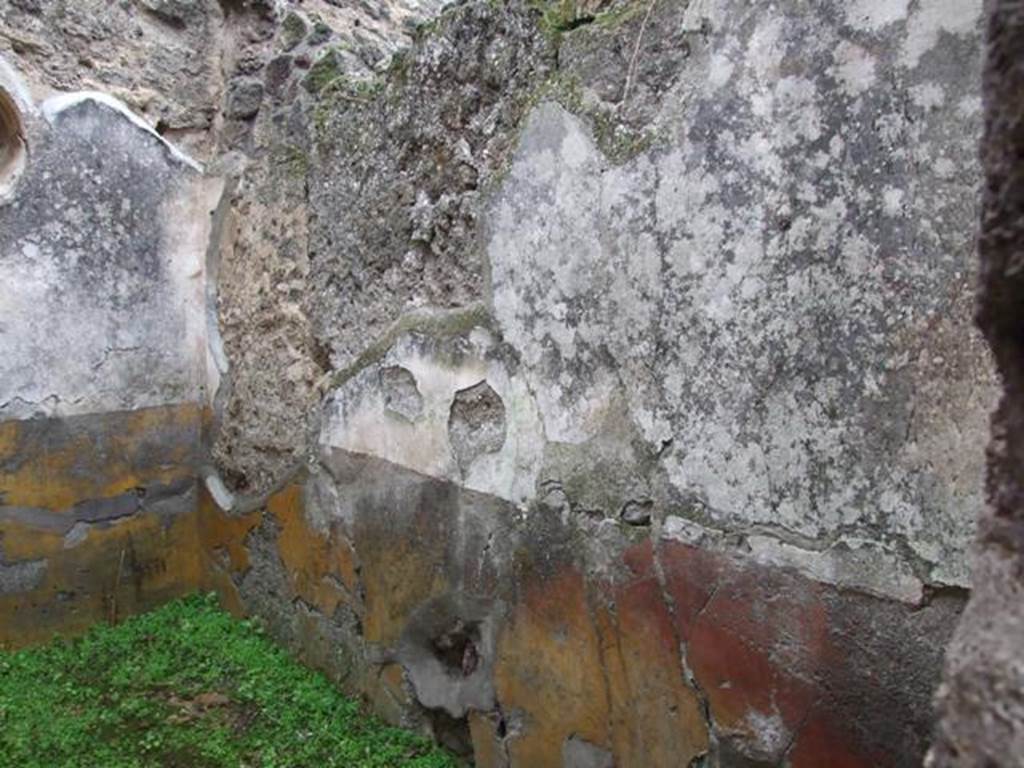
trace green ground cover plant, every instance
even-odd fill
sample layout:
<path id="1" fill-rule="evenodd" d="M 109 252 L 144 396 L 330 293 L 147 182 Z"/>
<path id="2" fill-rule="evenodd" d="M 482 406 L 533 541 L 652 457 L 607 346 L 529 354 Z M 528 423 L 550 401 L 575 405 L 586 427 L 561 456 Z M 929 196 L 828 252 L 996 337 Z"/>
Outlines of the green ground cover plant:
<path id="1" fill-rule="evenodd" d="M 458 761 L 416 734 L 387 726 L 361 710 L 359 704 L 341 695 L 325 676 L 301 666 L 262 634 L 256 623 L 238 620 L 219 609 L 211 596 L 191 596 L 115 626 L 98 626 L 82 638 L 21 651 L 0 653 L 0 766 L 24 768 L 141 768 L 173 766 L 183 768 L 324 768 L 332 765 L 347 768 L 456 768 Z"/>

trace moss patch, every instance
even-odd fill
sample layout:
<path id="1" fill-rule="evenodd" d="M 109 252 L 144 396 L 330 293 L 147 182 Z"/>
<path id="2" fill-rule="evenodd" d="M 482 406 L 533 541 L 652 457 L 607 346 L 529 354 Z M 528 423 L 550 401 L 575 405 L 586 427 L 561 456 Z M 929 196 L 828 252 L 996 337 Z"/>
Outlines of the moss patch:
<path id="1" fill-rule="evenodd" d="M 303 87 L 312 94 L 319 94 L 329 85 L 343 75 L 341 60 L 337 53 L 332 49 L 328 49 L 315 62 L 302 82 Z"/>
<path id="2" fill-rule="evenodd" d="M 586 13 L 580 0 L 533 0 L 532 5 L 540 14 L 539 27 L 545 34 L 557 40 L 561 34 L 593 21 L 594 17 Z"/>
<path id="3" fill-rule="evenodd" d="M 557 41 L 562 34 L 587 25 L 594 24 L 602 28 L 611 29 L 632 19 L 650 7 L 650 0 L 625 0 L 608 9 L 593 13 L 587 9 L 587 4 L 581 0 L 531 0 L 530 4 L 540 15 L 538 24 L 543 33 Z"/>
<path id="4" fill-rule="evenodd" d="M 353 363 L 331 375 L 326 387 L 331 388 L 340 387 L 371 365 L 380 362 L 402 334 L 410 332 L 418 332 L 436 339 L 443 339 L 470 333 L 476 327 L 491 329 L 491 319 L 487 308 L 481 304 L 475 304 L 466 308 L 444 311 L 428 311 L 410 312 L 403 315 L 387 329 L 383 335 L 366 347 Z"/>
<path id="5" fill-rule="evenodd" d="M 193 596 L 113 627 L 98 627 L 80 639 L 0 656 L 0 766 L 24 768 L 186 766 L 190 768 L 304 766 L 454 768 L 459 763 L 418 735 L 387 726 L 360 711 L 359 704 L 342 696 L 323 675 L 304 668 L 268 640 L 254 622 L 240 622 L 217 608 L 214 598 Z"/>
<path id="6" fill-rule="evenodd" d="M 305 22 L 299 15 L 294 12 L 289 12 L 285 17 L 281 26 L 280 40 L 281 46 L 284 50 L 289 51 L 295 48 L 302 40 L 305 37 L 307 28 Z"/>
<path id="7" fill-rule="evenodd" d="M 272 151 L 272 159 L 275 164 L 282 167 L 289 175 L 301 180 L 305 179 L 308 174 L 310 162 L 307 154 L 302 148 L 291 144 L 274 147 Z"/>

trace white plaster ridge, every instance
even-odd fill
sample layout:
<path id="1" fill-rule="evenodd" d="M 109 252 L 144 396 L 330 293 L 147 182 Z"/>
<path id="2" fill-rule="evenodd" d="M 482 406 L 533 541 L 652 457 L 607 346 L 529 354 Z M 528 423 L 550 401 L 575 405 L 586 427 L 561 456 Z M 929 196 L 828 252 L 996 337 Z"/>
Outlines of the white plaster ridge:
<path id="1" fill-rule="evenodd" d="M 911 567 L 885 545 L 856 537 L 846 537 L 821 550 L 813 550 L 782 541 L 767 533 L 747 535 L 746 549 L 753 562 L 775 568 L 792 568 L 811 580 L 841 588 L 851 588 L 885 599 L 894 599 L 910 605 L 920 605 L 923 598 L 924 584 L 914 574 Z M 726 552 L 735 552 L 722 530 L 711 528 L 675 515 L 668 515 L 659 532 L 660 538 L 702 548 Z"/>
<path id="2" fill-rule="evenodd" d="M 156 130 L 121 101 L 107 94 L 96 91 L 81 91 L 54 96 L 46 100 L 42 105 L 42 113 L 51 126 L 62 113 L 86 101 L 90 101 L 118 112 L 128 119 L 134 125 L 154 137 L 163 144 L 175 159 L 199 173 L 203 173 L 203 166 L 162 137 Z"/>
<path id="3" fill-rule="evenodd" d="M 17 71 L 0 55 L 0 87 L 10 95 L 18 109 L 24 114 L 36 114 L 35 106 L 27 87 Z"/>
<path id="4" fill-rule="evenodd" d="M 216 471 L 210 470 L 204 474 L 204 483 L 213 500 L 221 510 L 227 512 L 232 510 L 235 505 L 235 496 L 227 487 L 220 476 Z"/>

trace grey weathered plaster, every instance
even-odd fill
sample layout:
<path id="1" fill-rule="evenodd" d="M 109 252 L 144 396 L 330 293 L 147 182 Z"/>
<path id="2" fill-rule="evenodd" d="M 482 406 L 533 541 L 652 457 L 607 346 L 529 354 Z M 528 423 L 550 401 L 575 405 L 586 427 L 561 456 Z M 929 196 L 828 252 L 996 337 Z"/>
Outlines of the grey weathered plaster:
<path id="1" fill-rule="evenodd" d="M 4 563 L 0 558 L 0 594 L 16 594 L 33 590 L 43 581 L 47 568 L 47 561 L 41 560 L 20 561 L 15 563 Z"/>
<path id="2" fill-rule="evenodd" d="M 487 242 L 494 314 L 504 339 L 520 353 L 550 441 L 573 444 L 591 439 L 623 395 L 631 418 L 649 444 L 670 446 L 660 458 L 676 491 L 690 499 L 690 515 L 717 528 L 762 529 L 789 545 L 817 550 L 866 541 L 892 563 L 910 563 L 918 580 L 967 584 L 964 550 L 980 503 L 985 422 L 994 397 L 994 377 L 987 353 L 970 322 L 977 160 L 980 2 L 915 5 L 898 19 L 878 3 L 759 6 L 723 1 L 690 5 L 682 22 L 693 27 L 692 54 L 653 122 L 659 137 L 654 148 L 618 166 L 604 158 L 586 124 L 553 103 L 541 104 L 530 118 L 508 177 L 489 211 Z M 770 559 L 789 559 L 776 543 Z"/>
<path id="3" fill-rule="evenodd" d="M 182 402 L 202 402 L 208 397 L 205 258 L 210 232 L 210 214 L 221 191 L 220 181 L 202 177 L 199 168 L 108 95 L 83 93 L 56 96 L 41 105 L 40 116 L 28 115 L 25 126 L 31 152 L 14 200 L 0 208 L 0 262 L 5 276 L 0 286 L 0 335 L 5 353 L 0 364 L 0 419 L 111 411 Z"/>
<path id="4" fill-rule="evenodd" d="M 417 700 L 428 709 L 444 709 L 451 717 L 464 717 L 469 709 L 485 712 L 495 707 L 493 672 L 496 638 L 501 610 L 493 606 L 490 601 L 466 595 L 453 595 L 428 601 L 421 605 L 410 619 L 396 650 L 395 657 L 407 671 Z M 454 631 L 458 633 L 466 632 L 471 638 L 466 648 L 456 645 L 454 658 L 446 662 L 438 646 L 438 639 Z"/>
<path id="5" fill-rule="evenodd" d="M 750 6 L 728 0 L 679 5 L 654 3 L 648 23 L 634 17 L 621 32 L 600 22 L 565 34 L 556 84 L 526 120 L 510 166 L 486 201 L 482 232 L 489 306 L 501 355 L 488 355 L 488 384 L 498 370 L 524 395 L 513 407 L 499 386 L 514 439 L 495 455 L 515 453 L 514 472 L 462 481 L 522 505 L 558 490 L 566 508 L 601 518 L 685 522 L 686 541 L 739 540 L 765 564 L 796 567 L 815 579 L 915 603 L 925 598 L 925 585 L 968 585 L 965 550 L 982 497 L 983 448 L 996 382 L 988 351 L 971 325 L 972 223 L 976 214 L 980 2 L 908 4 L 901 10 L 884 3 Z M 409 343 L 390 340 L 389 363 L 412 370 L 425 400 L 425 416 L 394 424 L 375 370 L 358 371 L 328 398 L 321 443 L 378 456 L 437 477 L 460 479 L 458 464 L 442 422 L 456 390 L 484 380 L 478 373 L 461 383 L 437 348 L 410 358 Z M 420 375 L 430 367 L 445 372 L 444 396 L 432 404 Z M 621 40 L 637 53 L 623 60 L 609 39 Z M 403 291 L 375 284 L 394 302 Z"/>

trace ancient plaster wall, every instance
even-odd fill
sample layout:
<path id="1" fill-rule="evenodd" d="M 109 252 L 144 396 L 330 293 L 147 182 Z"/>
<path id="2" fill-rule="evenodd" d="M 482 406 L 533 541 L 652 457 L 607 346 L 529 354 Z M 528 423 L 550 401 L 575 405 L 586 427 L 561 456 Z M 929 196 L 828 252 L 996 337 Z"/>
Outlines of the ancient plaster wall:
<path id="1" fill-rule="evenodd" d="M 342 390 L 329 392 L 323 425 L 291 418 L 339 380 L 364 392 L 361 360 L 380 359 L 400 328 L 468 321 L 477 312 L 511 361 L 499 375 L 531 393 L 507 419 L 532 445 L 507 449 L 502 469 L 459 467 L 460 474 L 505 473 L 503 497 L 524 504 L 547 481 L 592 487 L 583 505 L 613 518 L 631 502 L 680 509 L 683 517 L 713 532 L 741 531 L 763 558 L 796 565 L 809 574 L 914 602 L 933 585 L 967 586 L 964 551 L 981 494 L 983 426 L 996 391 L 986 349 L 970 325 L 971 225 L 976 213 L 980 6 L 909 5 L 899 12 L 863 5 L 765 11 L 718 2 L 617 8 L 554 39 L 539 32 L 537 15 L 513 6 L 497 14 L 476 6 L 449 14 L 381 79 L 361 82 L 339 70 L 322 93 L 287 53 L 275 58 L 264 74 L 273 99 L 255 124 L 267 171 L 259 171 L 261 202 L 246 203 L 237 222 L 270 220 L 222 254 L 222 326 L 235 371 L 216 454 L 237 489 L 265 492 L 300 462 L 310 429 L 331 445 L 403 440 L 361 427 L 379 406 L 360 416 Z M 575 475 L 566 469 L 606 436 L 613 421 L 633 455 L 618 477 Z M 431 457 L 404 461 L 383 444 L 372 451 L 447 478 L 455 449 L 437 443 Z M 255 362 L 273 354 L 284 375 Z M 501 66 L 516 74 L 498 87 Z"/>
<path id="2" fill-rule="evenodd" d="M 204 537 L 226 603 L 264 617 L 274 634 L 396 721 L 425 728 L 484 765 L 894 765 L 918 765 L 930 740 L 940 658 L 969 586 L 966 551 L 982 501 L 983 454 L 997 384 L 987 348 L 972 324 L 982 8 L 980 2 L 747 3 L 705 2 L 594 3 L 565 16 L 566 4 L 469 3 L 444 13 L 375 80 L 335 75 L 321 88 L 289 59 L 267 67 L 280 163 L 261 177 L 288 191 L 288 205 L 259 211 L 268 243 L 288 245 L 267 261 L 239 248 L 222 251 L 222 316 L 236 399 L 216 448 L 230 488 L 244 494 L 285 487 L 269 501 L 219 493 L 227 512 L 205 507 Z M 304 416 L 282 433 L 294 405 Z"/>
<path id="3" fill-rule="evenodd" d="M 488 208 L 486 243 L 493 315 L 503 339 L 520 353 L 523 376 L 536 396 L 547 440 L 573 449 L 599 437 L 611 412 L 628 420 L 659 460 L 668 488 L 644 495 L 709 528 L 744 531 L 765 558 L 796 559 L 809 573 L 914 601 L 925 583 L 968 585 L 963 553 L 981 500 L 982 445 L 995 385 L 986 349 L 970 325 L 978 120 L 978 3 L 951 4 L 946 15 L 931 3 L 885 25 L 863 24 L 849 4 L 773 11 L 720 1 L 651 18 L 646 34 L 669 49 L 672 29 L 712 29 L 705 43 L 694 39 L 646 130 L 654 132 L 652 149 L 616 166 L 602 154 L 588 125 L 558 106 L 542 104 L 530 114 L 506 180 Z M 936 24 L 941 50 L 921 41 L 928 24 Z M 623 488 L 606 515 L 621 510 L 636 490 Z M 582 99 L 602 99 L 584 81 Z"/>
<path id="4" fill-rule="evenodd" d="M 969 582 L 965 552 L 982 499 L 982 458 L 996 375 L 971 319 L 980 117 L 980 0 L 753 3 L 736 0 L 463 3 L 418 28 L 400 28 L 422 4 L 389 4 L 363 35 L 337 3 L 153 3 L 120 5 L 161 52 L 206 51 L 189 90 L 164 92 L 164 70 L 146 74 L 162 95 L 149 119 L 205 108 L 211 118 L 176 133 L 229 179 L 222 201 L 168 145 L 101 99 L 60 99 L 41 111 L 13 208 L 0 207 L 2 256 L 22 282 L 0 299 L 24 305 L 8 385 L 9 437 L 0 437 L 6 516 L 0 572 L 14 612 L 55 617 L 19 625 L 48 628 L 66 620 L 60 601 L 89 592 L 80 620 L 194 587 L 215 587 L 232 610 L 262 617 L 273 634 L 392 720 L 426 730 L 483 766 L 898 766 L 919 764 L 932 734 L 931 693 Z M 36 92 L 80 70 L 11 39 L 12 18 L 38 28 L 78 16 L 22 0 L 1 7 L 8 45 L 19 46 Z M 218 475 L 195 491 L 205 405 Z M 64 565 L 88 568 L 101 583 L 68 588 Z M 50 247 L 24 254 L 24 240 L 41 227 Z M 212 327 L 206 278 L 217 280 L 217 330 Z M 102 83 L 116 83 L 130 70 L 102 65 Z M 122 207 L 126 182 L 141 186 Z M 31 371 L 38 355 L 57 367 Z"/>
<path id="5" fill-rule="evenodd" d="M 150 606 L 199 586 L 200 554 L 196 532 L 197 488 L 203 429 L 217 377 L 208 375 L 206 264 L 213 210 L 223 185 L 202 175 L 200 168 L 109 95 L 90 92 L 56 95 L 37 105 L 10 65 L 0 60 L 0 89 L 18 125 L 20 168 L 0 206 L 0 508 L 0 644 L 22 644 Z"/>
<path id="6" fill-rule="evenodd" d="M 484 766 L 674 765 L 821 765 L 825 756 L 850 767 L 919 764 L 931 732 L 930 702 L 944 645 L 961 606 L 957 595 L 938 595 L 925 606 L 912 606 L 831 587 L 734 550 L 690 545 L 672 536 L 579 520 L 547 506 L 527 515 L 509 502 L 350 452 L 330 451 L 321 470 L 272 497 L 265 509 L 229 516 L 209 504 L 203 513 L 203 541 L 215 564 L 213 581 L 235 611 L 262 616 L 272 634 L 394 722 L 424 729 Z"/>

